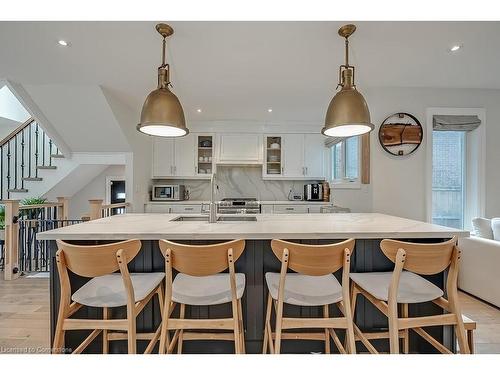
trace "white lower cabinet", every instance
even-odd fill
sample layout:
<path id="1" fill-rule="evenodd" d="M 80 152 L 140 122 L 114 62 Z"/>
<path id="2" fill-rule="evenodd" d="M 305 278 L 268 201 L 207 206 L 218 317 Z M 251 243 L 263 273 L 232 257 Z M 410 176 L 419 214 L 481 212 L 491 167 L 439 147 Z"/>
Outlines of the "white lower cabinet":
<path id="1" fill-rule="evenodd" d="M 159 204 L 146 204 L 145 207 L 145 212 L 148 213 L 170 213 L 171 207 L 171 205 Z"/>
<path id="2" fill-rule="evenodd" d="M 306 205 L 274 205 L 274 214 L 301 214 L 308 213 L 308 210 Z"/>
<path id="3" fill-rule="evenodd" d="M 308 213 L 321 213 L 321 208 L 327 205 L 321 205 L 317 204 L 319 205 L 309 205 L 308 208 Z"/>
<path id="4" fill-rule="evenodd" d="M 264 214 L 273 214 L 274 209 L 274 205 L 270 204 L 262 204 L 261 207 L 261 213 Z"/>
<path id="5" fill-rule="evenodd" d="M 200 214 L 202 211 L 202 204 L 171 204 L 165 203 L 167 204 L 145 204 L 145 213 L 162 213 L 183 214 Z"/>
<path id="6" fill-rule="evenodd" d="M 321 208 L 332 204 L 326 202 L 323 204 L 296 204 L 292 203 L 288 204 L 261 204 L 261 214 L 298 214 L 317 213 L 321 213 Z M 207 212 L 207 203 L 203 204 L 199 203 L 195 204 L 183 203 L 172 204 L 167 203 L 163 204 L 145 204 L 145 213 L 160 213 L 183 214 L 199 214 Z"/>
<path id="7" fill-rule="evenodd" d="M 200 214 L 201 212 L 201 204 L 195 205 L 187 205 L 181 204 L 183 205 L 173 205 L 171 206 L 171 210 L 170 212 L 175 214 L 177 213 L 181 214 L 184 213 L 186 214 L 191 213 L 195 213 Z"/>

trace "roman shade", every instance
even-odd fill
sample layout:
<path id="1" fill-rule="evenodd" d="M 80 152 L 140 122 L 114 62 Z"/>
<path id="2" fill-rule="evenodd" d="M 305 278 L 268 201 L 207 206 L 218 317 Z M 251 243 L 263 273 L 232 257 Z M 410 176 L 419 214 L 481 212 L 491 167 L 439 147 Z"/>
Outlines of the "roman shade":
<path id="1" fill-rule="evenodd" d="M 433 131 L 472 131 L 479 127 L 481 120 L 475 115 L 433 115 Z"/>

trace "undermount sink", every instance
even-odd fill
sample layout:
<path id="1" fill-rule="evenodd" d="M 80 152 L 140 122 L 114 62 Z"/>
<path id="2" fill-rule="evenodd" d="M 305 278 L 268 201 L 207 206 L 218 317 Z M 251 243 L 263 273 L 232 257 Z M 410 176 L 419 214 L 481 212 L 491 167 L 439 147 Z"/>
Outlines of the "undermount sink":
<path id="1" fill-rule="evenodd" d="M 208 216 L 180 216 L 176 218 L 171 220 L 172 221 L 207 221 L 208 223 Z"/>
<path id="2" fill-rule="evenodd" d="M 253 222 L 257 221 L 256 217 L 254 216 L 222 216 L 224 217 L 219 217 L 217 221 L 220 222 L 236 222 L 240 221 L 245 222 L 249 222 L 249 221 Z"/>
<path id="3" fill-rule="evenodd" d="M 220 216 L 222 217 L 218 217 L 217 222 L 253 222 L 257 221 L 256 217 L 254 216 Z M 208 216 L 180 216 L 176 218 L 171 220 L 172 221 L 189 221 L 204 222 L 208 222 Z"/>

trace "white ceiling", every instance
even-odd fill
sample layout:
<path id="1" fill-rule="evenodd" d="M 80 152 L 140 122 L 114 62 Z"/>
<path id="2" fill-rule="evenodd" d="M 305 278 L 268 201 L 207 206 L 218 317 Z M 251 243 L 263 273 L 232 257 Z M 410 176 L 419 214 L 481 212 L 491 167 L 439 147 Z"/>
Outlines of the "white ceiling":
<path id="1" fill-rule="evenodd" d="M 171 63 L 174 91 L 180 98 L 189 121 L 234 119 L 276 121 L 321 121 L 336 86 L 338 67 L 343 61 L 343 41 L 336 33 L 342 22 L 171 22 L 176 32 L 169 40 L 167 60 Z M 0 22 L 0 77 L 30 85 L 47 84 L 100 84 L 139 114 L 143 99 L 156 85 L 156 68 L 160 63 L 161 39 L 154 29 L 155 22 Z M 351 61 L 356 67 L 358 89 L 384 86 L 415 87 L 487 88 L 500 89 L 500 22 L 357 22 L 358 30 L 351 39 Z M 446 49 L 456 43 L 463 44 L 463 49 L 454 55 Z M 66 39 L 71 45 L 65 48 L 56 44 L 59 39 Z M 204 109 L 201 114 L 196 112 L 197 107 Z M 274 112 L 267 113 L 270 106 Z"/>

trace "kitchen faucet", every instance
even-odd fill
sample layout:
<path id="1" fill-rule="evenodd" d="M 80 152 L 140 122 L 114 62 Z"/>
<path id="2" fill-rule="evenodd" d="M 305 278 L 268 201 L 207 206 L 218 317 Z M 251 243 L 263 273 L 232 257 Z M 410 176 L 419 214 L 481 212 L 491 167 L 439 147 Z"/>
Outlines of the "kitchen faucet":
<path id="1" fill-rule="evenodd" d="M 209 207 L 209 223 L 216 223 L 217 221 L 217 205 L 215 201 L 215 189 L 217 188 L 216 183 L 216 176 L 215 172 L 213 173 L 212 173 L 210 182 L 211 186 L 211 197 Z"/>

